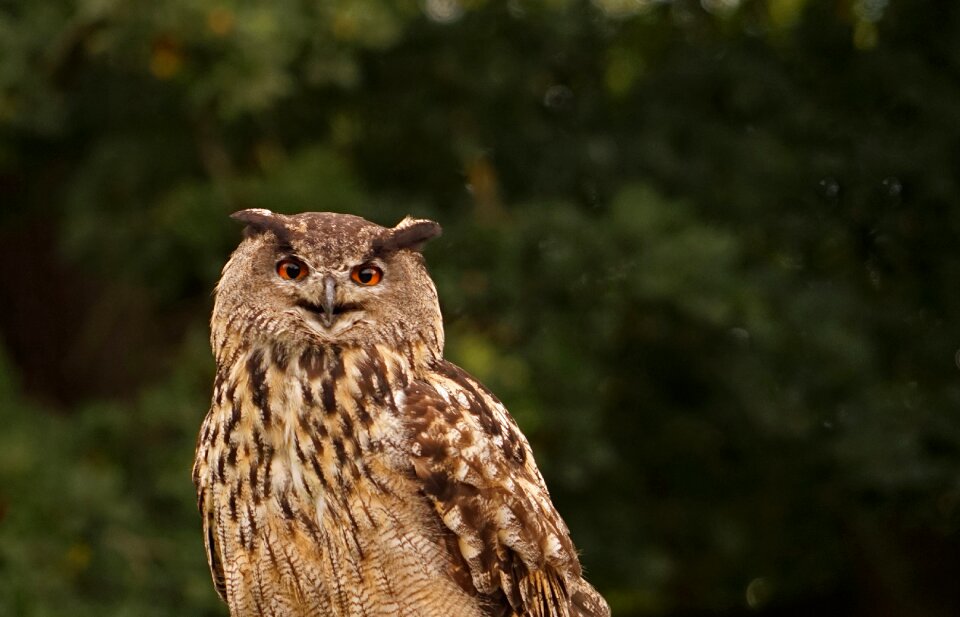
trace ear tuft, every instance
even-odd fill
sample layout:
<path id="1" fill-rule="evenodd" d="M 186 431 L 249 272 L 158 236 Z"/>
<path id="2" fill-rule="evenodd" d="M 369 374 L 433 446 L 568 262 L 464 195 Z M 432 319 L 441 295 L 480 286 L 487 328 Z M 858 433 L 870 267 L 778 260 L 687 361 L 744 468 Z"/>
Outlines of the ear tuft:
<path id="1" fill-rule="evenodd" d="M 404 249 L 419 251 L 426 242 L 441 235 L 442 229 L 438 223 L 427 219 L 415 219 L 408 216 L 399 223 L 375 243 L 375 252 L 391 252 Z"/>
<path id="2" fill-rule="evenodd" d="M 248 238 L 268 232 L 272 232 L 281 244 L 289 243 L 289 232 L 283 215 L 278 215 L 267 209 L 255 208 L 238 211 L 230 215 L 231 219 L 246 224 L 243 235 Z"/>

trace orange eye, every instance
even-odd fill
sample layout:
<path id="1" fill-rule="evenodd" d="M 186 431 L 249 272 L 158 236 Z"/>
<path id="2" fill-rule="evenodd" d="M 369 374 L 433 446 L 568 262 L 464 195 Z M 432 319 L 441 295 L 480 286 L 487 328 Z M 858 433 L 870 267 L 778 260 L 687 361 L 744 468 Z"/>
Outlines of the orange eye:
<path id="1" fill-rule="evenodd" d="M 372 286 L 376 285 L 381 281 L 383 274 L 382 270 L 377 266 L 370 264 L 364 264 L 353 268 L 351 272 L 351 278 L 355 283 L 366 286 Z"/>
<path id="2" fill-rule="evenodd" d="M 276 268 L 277 273 L 282 279 L 287 280 L 299 281 L 306 277 L 308 273 L 308 267 L 300 260 L 293 258 L 285 258 L 278 262 Z"/>

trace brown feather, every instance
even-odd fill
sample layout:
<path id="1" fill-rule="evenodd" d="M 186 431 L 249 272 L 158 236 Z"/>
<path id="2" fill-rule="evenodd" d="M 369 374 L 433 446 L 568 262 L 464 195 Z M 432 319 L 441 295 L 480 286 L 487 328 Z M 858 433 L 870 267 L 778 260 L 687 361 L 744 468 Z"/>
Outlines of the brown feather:
<path id="1" fill-rule="evenodd" d="M 406 388 L 404 412 L 411 434 L 413 468 L 442 522 L 457 536 L 461 556 L 468 565 L 475 590 L 486 596 L 502 596 L 519 616 L 543 617 L 574 614 L 603 616 L 610 613 L 600 596 L 581 577 L 581 568 L 565 523 L 555 509 L 536 466 L 528 443 L 498 400 L 464 371 L 446 361 L 439 361 L 434 371 Z M 576 607 L 569 589 L 578 590 Z M 593 602 L 579 601 L 580 596 L 588 596 Z"/>
<path id="2" fill-rule="evenodd" d="M 440 225 L 433 221 L 423 219 L 417 220 L 408 217 L 394 228 L 373 241 L 373 254 L 380 255 L 403 249 L 420 250 L 426 242 L 441 235 L 442 229 Z"/>
<path id="3" fill-rule="evenodd" d="M 283 246 L 289 246 L 291 238 L 290 231 L 285 221 L 285 217 L 265 210 L 257 209 L 249 209 L 236 212 L 231 215 L 232 219 L 245 224 L 244 232 L 245 236 L 249 237 L 270 232 L 276 237 L 278 243 Z"/>

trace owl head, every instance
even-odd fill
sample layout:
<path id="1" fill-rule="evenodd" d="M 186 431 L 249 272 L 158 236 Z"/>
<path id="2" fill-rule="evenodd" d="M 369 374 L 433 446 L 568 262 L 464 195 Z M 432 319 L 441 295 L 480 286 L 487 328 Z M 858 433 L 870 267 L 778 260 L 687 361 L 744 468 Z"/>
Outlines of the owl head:
<path id="1" fill-rule="evenodd" d="M 261 209 L 249 209 L 232 214 L 232 218 L 246 224 L 245 237 L 226 265 L 217 286 L 213 320 L 215 338 L 218 326 L 251 342 L 280 342 L 287 345 L 328 344 L 359 346 L 380 343 L 394 344 L 418 338 L 442 347 L 442 324 L 435 286 L 427 273 L 420 250 L 426 241 L 441 234 L 441 227 L 434 221 L 406 218 L 393 228 L 382 227 L 357 216 L 333 213 L 310 213 L 284 215 Z"/>

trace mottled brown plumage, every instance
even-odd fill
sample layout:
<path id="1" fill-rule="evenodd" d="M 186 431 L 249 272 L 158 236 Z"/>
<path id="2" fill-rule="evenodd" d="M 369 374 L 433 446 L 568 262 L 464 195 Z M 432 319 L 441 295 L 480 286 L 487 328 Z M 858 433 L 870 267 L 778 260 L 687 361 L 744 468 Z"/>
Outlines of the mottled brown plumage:
<path id="1" fill-rule="evenodd" d="M 208 558 L 215 585 L 234 617 L 393 616 L 557 616 L 609 616 L 605 602 L 585 580 L 566 526 L 554 508 L 524 435 L 495 396 L 461 369 L 442 359 L 443 329 L 435 290 L 418 249 L 440 231 L 436 222 L 408 219 L 388 229 L 349 215 L 317 213 L 286 216 L 250 209 L 233 216 L 247 225 L 246 236 L 225 267 L 217 291 L 211 339 L 217 365 L 212 405 L 200 431 L 194 472 Z"/>

